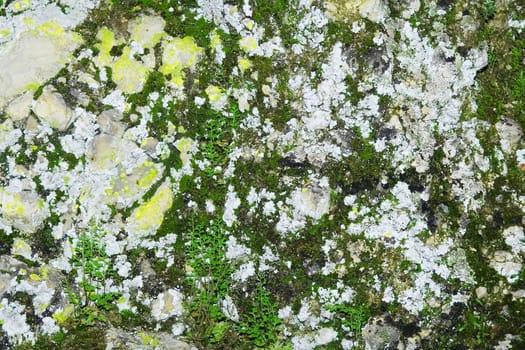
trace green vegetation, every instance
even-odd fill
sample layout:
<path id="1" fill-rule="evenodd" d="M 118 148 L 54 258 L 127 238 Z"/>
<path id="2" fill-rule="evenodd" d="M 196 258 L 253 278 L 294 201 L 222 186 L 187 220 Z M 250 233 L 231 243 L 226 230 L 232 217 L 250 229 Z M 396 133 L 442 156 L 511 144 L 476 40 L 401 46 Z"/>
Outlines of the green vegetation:
<path id="1" fill-rule="evenodd" d="M 204 344 L 216 342 L 220 340 L 224 330 L 225 324 L 221 323 L 227 320 L 221 309 L 220 303 L 228 295 L 232 283 L 230 275 L 233 271 L 233 267 L 226 258 L 225 254 L 227 237 L 223 222 L 218 220 L 207 226 L 201 223 L 195 225 L 188 234 L 188 243 L 186 249 L 187 258 L 188 278 L 193 290 L 193 295 L 187 307 L 190 313 L 192 328 L 191 337 L 198 342 Z"/>
<path id="2" fill-rule="evenodd" d="M 335 319 L 343 326 L 347 328 L 352 332 L 354 336 L 361 337 L 362 328 L 364 327 L 371 315 L 370 310 L 366 306 L 360 305 L 356 307 L 344 304 L 339 304 L 337 305 L 327 305 L 325 308 L 330 311 L 334 312 L 336 314 Z"/>
<path id="3" fill-rule="evenodd" d="M 253 342 L 253 344 L 259 347 L 265 347 L 275 342 L 279 331 L 280 320 L 277 316 L 277 311 L 278 307 L 277 303 L 272 302 L 270 294 L 266 290 L 261 280 L 259 279 L 256 286 L 256 290 L 254 293 L 251 311 L 242 317 L 241 321 L 238 327 L 240 333 L 248 336 L 249 340 Z"/>
<path id="4" fill-rule="evenodd" d="M 87 319 L 83 319 L 87 325 L 92 325 L 97 317 L 104 317 L 97 310 L 97 308 L 109 310 L 113 307 L 113 302 L 120 296 L 116 293 L 112 292 L 106 292 L 106 283 L 109 278 L 116 277 L 116 273 L 113 269 L 111 260 L 105 252 L 104 233 L 99 227 L 93 225 L 88 232 L 83 232 L 80 234 L 72 256 L 70 262 L 73 267 L 70 278 L 71 280 L 75 281 L 79 280 L 77 285 L 70 285 L 68 296 L 70 302 L 77 307 L 78 312 L 87 308 L 90 310 Z"/>

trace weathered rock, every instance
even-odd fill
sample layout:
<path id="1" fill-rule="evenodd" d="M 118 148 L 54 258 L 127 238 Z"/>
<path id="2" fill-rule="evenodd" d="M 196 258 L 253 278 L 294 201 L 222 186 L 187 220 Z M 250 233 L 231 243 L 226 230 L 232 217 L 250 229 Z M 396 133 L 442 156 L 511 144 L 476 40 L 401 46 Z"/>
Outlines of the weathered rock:
<path id="1" fill-rule="evenodd" d="M 16 98 L 7 106 L 6 111 L 7 115 L 14 121 L 16 121 L 24 119 L 28 116 L 31 109 L 32 104 L 33 100 L 33 91 L 29 91 Z"/>
<path id="2" fill-rule="evenodd" d="M 365 342 L 367 350 L 377 350 L 386 348 L 388 346 L 393 346 L 399 341 L 401 332 L 390 323 L 387 318 L 388 317 L 384 315 L 370 319 L 363 329 L 362 332 Z"/>
<path id="3" fill-rule="evenodd" d="M 135 350 L 150 350 L 154 349 L 159 350 L 196 350 L 197 348 L 185 342 L 178 340 L 172 335 L 162 332 L 158 333 L 152 332 L 139 332 L 136 334 L 120 329 L 111 327 L 107 330 L 105 336 L 106 350 L 126 349 Z"/>
<path id="4" fill-rule="evenodd" d="M 357 14 L 374 22 L 382 22 L 389 13 L 388 7 L 383 0 L 330 0 L 325 2 L 328 13 L 331 17 L 341 20 L 349 19 L 353 15 Z"/>
<path id="5" fill-rule="evenodd" d="M 111 204 L 116 204 L 120 208 L 126 207 L 142 197 L 145 193 L 160 177 L 163 171 L 163 165 L 151 162 L 149 157 L 134 143 L 109 134 L 100 134 L 94 138 L 88 147 L 86 154 L 90 165 L 93 170 L 99 172 L 103 172 L 110 171 L 119 174 L 112 180 L 112 187 L 106 191 L 106 203 Z M 132 158 L 137 158 L 136 164 L 125 164 Z"/>
<path id="6" fill-rule="evenodd" d="M 35 191 L 30 190 L 26 190 L 19 192 L 13 192 L 0 188 L 0 205 L 2 212 L 3 218 L 15 228 L 22 232 L 33 233 L 41 225 L 49 213 L 48 209 L 45 207 L 45 203 L 38 195 Z"/>
<path id="7" fill-rule="evenodd" d="M 164 41 L 163 46 L 162 65 L 159 70 L 165 75 L 172 74 L 172 81 L 179 86 L 183 86 L 183 76 L 184 78 L 183 70 L 187 68 L 192 69 L 199 59 L 203 51 L 203 49 L 196 45 L 195 40 L 191 37 L 186 37 L 182 38 L 175 38 L 169 41 Z"/>
<path id="8" fill-rule="evenodd" d="M 55 22 L 51 21 L 47 26 L 43 26 L 42 30 L 24 32 L 17 41 L 4 51 L 0 51 L 0 87 L 0 110 L 8 102 L 29 88 L 40 85 L 47 80 L 56 74 L 65 63 L 69 60 L 69 56 L 78 46 L 81 41 L 75 34 L 66 31 L 59 25 Z"/>
<path id="9" fill-rule="evenodd" d="M 165 320 L 173 316 L 180 316 L 184 312 L 183 303 L 183 294 L 179 291 L 175 289 L 171 289 L 159 294 L 155 300 L 153 300 L 151 307 L 152 311 L 152 315 L 157 321 Z"/>
<path id="10" fill-rule="evenodd" d="M 523 138 L 523 133 L 518 122 L 508 118 L 503 118 L 502 120 L 497 122 L 495 126 L 500 138 L 500 142 L 502 150 L 506 153 L 511 153 L 516 149 L 520 142 Z"/>
<path id="11" fill-rule="evenodd" d="M 73 112 L 66 104 L 62 96 L 56 92 L 53 91 L 51 87 L 46 87 L 41 95 L 36 102 L 33 110 L 38 117 L 53 128 L 62 131 L 66 130 L 72 122 Z"/>
<path id="12" fill-rule="evenodd" d="M 8 255 L 0 255 L 0 297 L 5 293 L 10 286 L 11 279 L 16 277 L 21 269 L 26 269 L 28 268 L 26 264 Z"/>
<path id="13" fill-rule="evenodd" d="M 127 225 L 131 232 L 148 232 L 156 230 L 161 225 L 164 218 L 164 213 L 172 206 L 173 196 L 169 181 L 165 181 L 156 191 L 152 198 L 134 210 L 130 217 L 128 219 Z"/>
<path id="14" fill-rule="evenodd" d="M 113 79 L 121 91 L 128 93 L 136 93 L 142 90 L 150 69 L 135 59 L 132 54 L 130 47 L 125 47 L 120 58 L 114 62 L 112 66 L 113 72 Z"/>
<path id="15" fill-rule="evenodd" d="M 7 148 L 14 145 L 17 141 L 22 135 L 21 130 L 14 127 L 12 119 L 6 119 L 0 126 L 0 152 L 3 152 Z"/>
<path id="16" fill-rule="evenodd" d="M 97 118 L 97 122 L 98 122 L 101 133 L 103 133 L 119 137 L 122 137 L 126 129 L 126 124 L 120 121 L 122 116 L 118 111 L 113 109 L 111 110 L 107 110 L 101 113 Z"/>
<path id="17" fill-rule="evenodd" d="M 164 34 L 165 21 L 162 17 L 156 16 L 143 16 L 132 20 L 129 22 L 128 29 L 132 40 L 140 44 L 144 48 L 150 48 L 156 45 L 161 39 Z"/>
<path id="18" fill-rule="evenodd" d="M 493 255 L 489 263 L 489 266 L 496 270 L 500 275 L 506 278 L 509 283 L 515 282 L 518 278 L 519 273 L 522 267 L 521 259 L 508 251 L 498 250 Z"/>
<path id="19" fill-rule="evenodd" d="M 16 238 L 13 243 L 11 249 L 11 254 L 17 256 L 15 255 L 19 255 L 27 259 L 31 259 L 32 257 L 32 251 L 31 247 L 27 242 L 20 238 Z"/>
<path id="20" fill-rule="evenodd" d="M 291 198 L 294 208 L 300 215 L 318 220 L 325 214 L 328 213 L 330 206 L 330 189 L 325 178 L 318 182 L 320 183 L 313 184 L 307 187 L 294 191 Z"/>

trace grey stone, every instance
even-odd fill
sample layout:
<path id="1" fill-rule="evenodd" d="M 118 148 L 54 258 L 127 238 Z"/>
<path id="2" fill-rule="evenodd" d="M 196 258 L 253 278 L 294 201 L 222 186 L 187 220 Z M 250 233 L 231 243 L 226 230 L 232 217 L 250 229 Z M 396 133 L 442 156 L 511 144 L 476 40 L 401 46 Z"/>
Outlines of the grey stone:
<path id="1" fill-rule="evenodd" d="M 393 346 L 399 341 L 401 332 L 390 323 L 387 319 L 387 315 L 382 315 L 382 316 L 371 318 L 362 330 L 363 338 L 365 342 L 367 350 L 378 350 Z"/>

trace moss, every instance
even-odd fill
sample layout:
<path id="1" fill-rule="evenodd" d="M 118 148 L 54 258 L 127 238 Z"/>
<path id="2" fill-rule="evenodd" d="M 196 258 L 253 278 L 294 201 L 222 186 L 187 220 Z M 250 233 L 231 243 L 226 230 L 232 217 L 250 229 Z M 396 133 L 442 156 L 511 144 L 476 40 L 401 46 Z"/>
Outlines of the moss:
<path id="1" fill-rule="evenodd" d="M 76 327 L 69 330 L 67 338 L 62 343 L 61 349 L 81 349 L 102 350 L 106 350 L 105 335 L 104 329 L 95 326 L 93 327 Z"/>

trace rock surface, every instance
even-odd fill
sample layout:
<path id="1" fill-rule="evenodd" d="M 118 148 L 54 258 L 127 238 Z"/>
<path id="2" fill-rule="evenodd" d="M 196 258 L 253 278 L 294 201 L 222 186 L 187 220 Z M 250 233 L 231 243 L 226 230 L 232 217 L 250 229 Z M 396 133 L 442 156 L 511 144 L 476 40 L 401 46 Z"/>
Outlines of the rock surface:
<path id="1" fill-rule="evenodd" d="M 66 104 L 63 97 L 58 93 L 54 91 L 51 87 L 47 86 L 37 100 L 33 108 L 34 113 L 44 122 L 53 128 L 59 131 L 65 131 L 71 124 L 73 116 L 73 112 Z"/>

